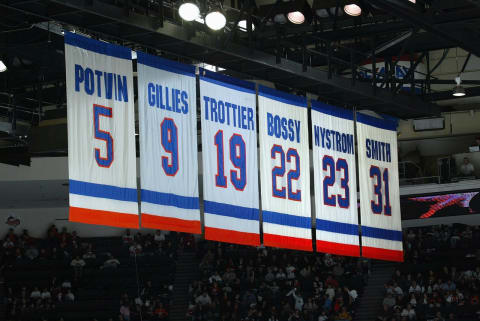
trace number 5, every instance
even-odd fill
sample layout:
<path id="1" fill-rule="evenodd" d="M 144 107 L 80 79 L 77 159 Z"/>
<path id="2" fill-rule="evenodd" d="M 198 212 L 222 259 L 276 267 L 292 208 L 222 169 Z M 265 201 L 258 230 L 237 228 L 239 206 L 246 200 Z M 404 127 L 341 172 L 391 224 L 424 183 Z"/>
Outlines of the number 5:
<path id="1" fill-rule="evenodd" d="M 113 115 L 112 108 L 95 104 L 93 105 L 94 125 L 94 138 L 100 140 L 105 141 L 107 154 L 105 158 L 100 155 L 100 149 L 95 148 L 95 159 L 99 167 L 109 168 L 113 162 L 114 158 L 114 141 L 110 133 L 111 132 L 104 131 L 99 128 L 99 117 L 102 116 L 112 118 Z"/>

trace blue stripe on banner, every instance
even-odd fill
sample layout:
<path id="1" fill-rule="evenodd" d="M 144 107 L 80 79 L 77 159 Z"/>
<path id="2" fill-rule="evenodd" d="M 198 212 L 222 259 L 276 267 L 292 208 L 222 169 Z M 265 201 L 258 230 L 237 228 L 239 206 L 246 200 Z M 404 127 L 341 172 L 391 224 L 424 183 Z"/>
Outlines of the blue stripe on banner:
<path id="1" fill-rule="evenodd" d="M 207 70 L 203 68 L 199 69 L 200 78 L 206 81 L 223 86 L 229 88 L 234 89 L 245 92 L 251 93 L 255 93 L 255 83 L 239 79 L 218 73 Z"/>
<path id="2" fill-rule="evenodd" d="M 99 41 L 72 33 L 68 32 L 65 32 L 64 39 L 66 44 L 74 46 L 97 53 L 106 55 L 118 58 L 131 60 L 131 50 L 125 47 L 116 45 L 109 43 Z"/>
<path id="3" fill-rule="evenodd" d="M 311 229 L 311 217 L 304 217 L 286 214 L 276 212 L 266 211 L 262 211 L 263 222 L 270 223 L 281 225 L 303 228 Z"/>
<path id="4" fill-rule="evenodd" d="M 349 120 L 353 120 L 353 111 L 351 110 L 346 109 L 337 107 L 322 103 L 322 102 L 315 101 L 311 100 L 311 106 L 313 110 L 326 114 L 337 117 Z"/>
<path id="5" fill-rule="evenodd" d="M 255 94 L 255 90 L 253 90 L 238 86 L 228 83 L 224 82 L 214 79 L 206 77 L 200 76 L 200 80 L 208 82 L 214 84 L 224 87 L 228 88 L 242 92 L 248 93 Z"/>
<path id="6" fill-rule="evenodd" d="M 154 191 L 147 190 L 141 189 L 141 200 L 149 203 L 168 206 L 174 206 L 179 208 L 188 209 L 199 209 L 199 197 L 190 197 L 177 195 L 175 194 L 158 192 Z"/>
<path id="7" fill-rule="evenodd" d="M 397 241 L 401 242 L 402 240 L 402 231 L 391 230 L 379 228 L 370 227 L 366 226 L 361 226 L 362 236 L 367 237 L 373 238 L 382 239 L 393 241 Z"/>
<path id="8" fill-rule="evenodd" d="M 371 126 L 387 130 L 396 131 L 396 129 L 397 125 L 393 121 L 385 119 L 381 119 L 371 116 L 360 113 L 357 112 L 357 121 L 364 124 L 371 125 Z"/>
<path id="9" fill-rule="evenodd" d="M 137 190 L 132 188 L 124 188 L 108 185 L 92 183 L 74 180 L 69 180 L 69 192 L 72 194 L 102 198 L 124 201 L 133 202 L 137 202 Z"/>
<path id="10" fill-rule="evenodd" d="M 195 77 L 195 66 L 184 64 L 169 60 L 159 57 L 151 55 L 141 52 L 137 52 L 137 62 L 141 64 L 149 66 L 155 68 L 171 72 L 188 76 Z"/>
<path id="11" fill-rule="evenodd" d="M 258 94 L 261 96 L 275 100 L 281 102 L 288 104 L 294 105 L 300 107 L 307 107 L 307 101 L 305 97 L 298 96 L 282 92 L 262 85 L 260 85 Z"/>
<path id="12" fill-rule="evenodd" d="M 221 203 L 210 201 L 204 200 L 204 212 L 207 213 L 225 216 L 237 218 L 239 219 L 254 220 L 259 221 L 259 210 L 255 208 L 250 208 L 239 206 Z"/>
<path id="13" fill-rule="evenodd" d="M 316 219 L 316 229 L 335 233 L 351 235 L 355 235 L 358 236 L 359 234 L 359 229 L 358 225 L 345 223 L 326 220 L 318 219 Z"/>

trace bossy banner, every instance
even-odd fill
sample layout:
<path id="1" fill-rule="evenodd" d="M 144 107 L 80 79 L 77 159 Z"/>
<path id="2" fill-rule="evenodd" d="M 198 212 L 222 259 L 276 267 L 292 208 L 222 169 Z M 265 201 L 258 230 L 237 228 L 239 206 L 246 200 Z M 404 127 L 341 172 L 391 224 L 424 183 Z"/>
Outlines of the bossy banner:
<path id="1" fill-rule="evenodd" d="M 311 220 L 310 188 L 307 103 L 305 98 L 283 93 L 260 85 L 258 97 L 259 107 L 260 165 L 264 243 L 268 246 L 311 251 L 312 247 Z"/>
<path id="2" fill-rule="evenodd" d="M 359 173 L 362 249 L 362 257 L 396 261 L 403 261 L 402 235 L 398 167 L 397 142 L 396 124 L 389 120 L 381 119 L 357 112 L 358 167 Z"/>
<path id="3" fill-rule="evenodd" d="M 65 42 L 68 130 L 69 194 L 70 209 L 69 220 L 77 222 L 123 227 L 138 227 L 138 215 L 135 142 L 133 74 L 130 49 L 91 39 L 71 33 L 65 33 Z"/>
<path id="4" fill-rule="evenodd" d="M 259 217 L 259 204 L 256 125 L 256 97 L 254 84 L 200 69 L 200 90 L 202 138 L 204 212 L 205 238 L 211 240 L 256 246 L 260 244 Z"/>
<path id="5" fill-rule="evenodd" d="M 186 65 L 138 52 L 137 56 L 139 109 L 141 183 L 141 223 L 143 227 L 192 233 L 201 233 L 198 184 L 197 139 L 196 96 L 195 66 Z"/>
<path id="6" fill-rule="evenodd" d="M 353 111 L 324 104 L 316 101 L 312 101 L 312 111 L 311 115 L 312 125 L 315 199 L 316 219 L 316 251 L 339 255 L 360 256 L 359 234 L 357 204 L 356 168 L 355 163 L 354 118 Z"/>

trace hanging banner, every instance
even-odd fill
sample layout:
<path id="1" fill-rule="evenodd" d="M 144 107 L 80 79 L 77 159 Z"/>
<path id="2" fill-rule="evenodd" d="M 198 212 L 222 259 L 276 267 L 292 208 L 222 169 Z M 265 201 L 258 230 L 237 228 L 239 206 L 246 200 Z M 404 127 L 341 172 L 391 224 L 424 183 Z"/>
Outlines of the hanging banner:
<path id="1" fill-rule="evenodd" d="M 202 142 L 205 239 L 256 246 L 260 244 L 259 217 L 259 202 L 258 179 L 256 122 L 256 103 L 255 84 L 239 80 L 201 69 L 200 78 Z"/>
<path id="2" fill-rule="evenodd" d="M 260 85 L 258 97 L 259 105 L 260 166 L 264 244 L 268 246 L 311 251 L 312 247 L 309 156 L 307 103 L 305 98 L 284 93 Z"/>
<path id="3" fill-rule="evenodd" d="M 311 115 L 312 125 L 315 198 L 316 220 L 316 252 L 325 252 L 338 255 L 360 256 L 359 234 L 357 204 L 357 195 L 354 134 L 354 112 L 348 110 L 327 105 L 316 101 L 312 101 L 312 111 Z"/>
<path id="4" fill-rule="evenodd" d="M 201 234 L 198 183 L 197 140 L 196 97 L 196 79 L 194 66 L 186 65 L 138 52 L 137 52 L 139 120 L 140 140 L 141 196 L 141 223 L 142 227 Z"/>
<path id="5" fill-rule="evenodd" d="M 133 75 L 130 49 L 107 43 L 97 41 L 78 35 L 65 32 L 66 77 L 68 122 L 69 199 L 70 203 L 69 219 L 76 222 L 114 226 L 138 228 L 138 214 L 135 141 Z"/>
<path id="6" fill-rule="evenodd" d="M 396 124 L 392 121 L 377 118 L 363 114 L 357 112 L 358 169 L 359 173 L 362 250 L 363 257 L 395 261 L 403 261 L 402 235 L 398 167 L 397 142 Z"/>

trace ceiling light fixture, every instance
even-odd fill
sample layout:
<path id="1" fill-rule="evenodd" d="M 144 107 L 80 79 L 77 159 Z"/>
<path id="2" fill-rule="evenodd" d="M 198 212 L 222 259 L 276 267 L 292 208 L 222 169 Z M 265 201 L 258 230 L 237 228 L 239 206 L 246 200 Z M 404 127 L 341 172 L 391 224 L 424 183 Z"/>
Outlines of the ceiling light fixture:
<path id="1" fill-rule="evenodd" d="M 287 19 L 283 13 L 278 13 L 280 14 L 276 14 L 273 19 L 275 23 L 281 24 L 285 24 L 287 21 Z"/>
<path id="2" fill-rule="evenodd" d="M 3 61 L 1 59 L 0 62 L 0 72 L 4 72 L 8 69 L 7 68 Z"/>
<path id="3" fill-rule="evenodd" d="M 287 17 L 290 22 L 294 24 L 303 24 L 305 21 L 305 17 L 303 13 L 299 11 L 294 11 L 288 13 Z"/>
<path id="4" fill-rule="evenodd" d="M 183 20 L 188 21 L 192 21 L 198 18 L 200 14 L 200 10 L 198 5 L 194 2 L 189 1 L 181 4 L 178 10 L 180 16 Z"/>
<path id="5" fill-rule="evenodd" d="M 220 9 L 214 9 L 207 14 L 205 18 L 205 22 L 207 26 L 211 29 L 215 31 L 217 31 L 223 28 L 226 24 L 226 18 L 224 14 L 222 13 Z"/>
<path id="6" fill-rule="evenodd" d="M 242 32 L 247 32 L 248 25 L 247 24 L 247 20 L 241 20 L 240 22 L 239 20 L 238 26 L 239 30 L 244 31 Z M 252 22 L 252 31 L 254 31 L 255 30 L 255 26 Z"/>
<path id="7" fill-rule="evenodd" d="M 319 16 L 321 18 L 325 18 L 329 17 L 329 13 L 328 13 L 327 9 L 323 8 L 318 8 L 320 9 L 316 9 L 316 11 L 315 11 L 318 17 Z"/>
<path id="8" fill-rule="evenodd" d="M 361 7 L 358 5 L 354 3 L 351 3 L 344 6 L 344 10 L 346 14 L 352 16 L 356 17 L 361 15 L 362 11 Z"/>
<path id="9" fill-rule="evenodd" d="M 461 85 L 461 80 L 460 76 L 457 76 L 455 79 L 456 85 L 453 90 L 453 91 L 452 95 L 456 97 L 462 97 L 466 95 L 465 89 Z"/>

